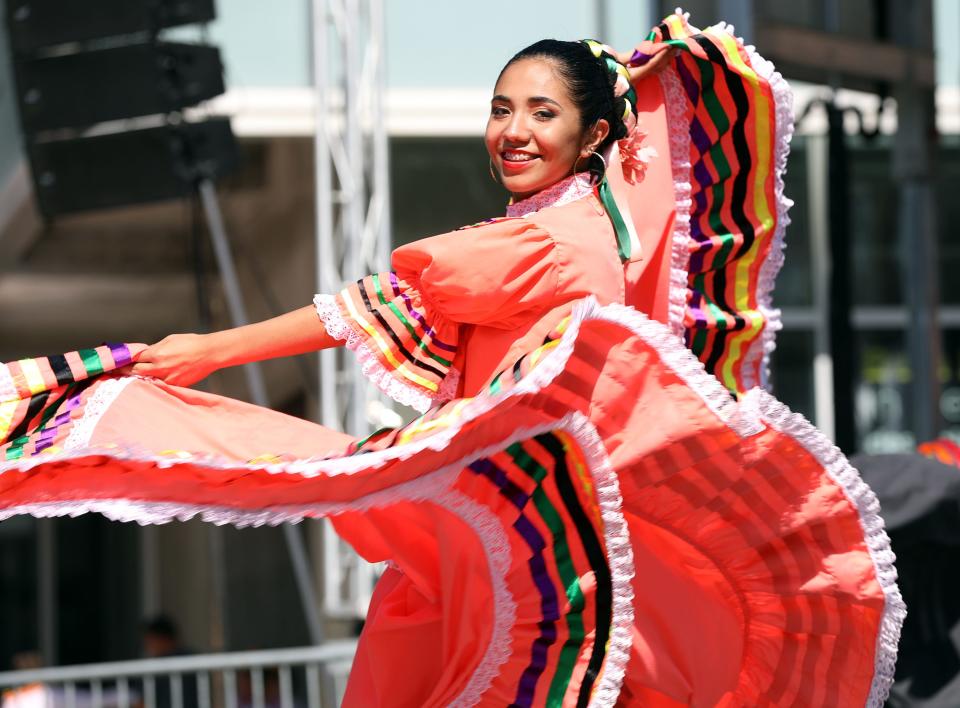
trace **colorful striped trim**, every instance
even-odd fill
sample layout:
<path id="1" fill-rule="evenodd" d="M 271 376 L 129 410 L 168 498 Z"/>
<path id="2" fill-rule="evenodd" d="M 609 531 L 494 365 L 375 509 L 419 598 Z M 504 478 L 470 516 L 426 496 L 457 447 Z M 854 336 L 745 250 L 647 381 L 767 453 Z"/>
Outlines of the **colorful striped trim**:
<path id="1" fill-rule="evenodd" d="M 10 460 L 28 457 L 41 452 L 52 453 L 57 452 L 74 424 L 73 413 L 80 405 L 80 397 L 89 384 L 103 373 L 115 370 L 130 363 L 132 359 L 126 344 L 106 344 L 99 347 L 46 357 L 20 360 L 0 365 L 0 460 Z"/>
<path id="2" fill-rule="evenodd" d="M 690 204 L 689 220 L 679 217 L 675 227 L 671 301 L 671 324 L 681 330 L 689 347 L 732 393 L 739 395 L 767 379 L 768 358 L 775 345 L 774 336 L 779 327 L 779 312 L 770 306 L 773 283 L 782 261 L 783 238 L 790 201 L 783 196 L 783 177 L 792 129 L 792 97 L 788 87 L 773 67 L 731 34 L 724 24 L 701 31 L 691 27 L 682 13 L 669 16 L 653 31 L 653 39 L 684 49 L 662 78 L 671 132 L 671 147 L 678 207 Z M 685 285 L 679 278 L 685 271 Z"/>
<path id="3" fill-rule="evenodd" d="M 439 400 L 447 400 L 455 395 L 460 375 L 452 366 L 457 349 L 458 326 L 423 306 L 420 294 L 413 285 L 388 272 L 368 276 L 348 287 L 335 296 L 317 295 L 313 301 L 329 335 L 346 342 L 347 347 L 356 353 L 366 376 L 393 399 L 423 412 Z"/>

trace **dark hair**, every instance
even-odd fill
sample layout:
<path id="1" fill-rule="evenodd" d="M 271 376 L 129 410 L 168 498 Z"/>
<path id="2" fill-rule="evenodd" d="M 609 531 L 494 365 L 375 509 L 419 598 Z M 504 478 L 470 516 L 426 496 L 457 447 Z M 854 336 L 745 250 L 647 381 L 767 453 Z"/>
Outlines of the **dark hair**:
<path id="1" fill-rule="evenodd" d="M 169 617 L 165 615 L 158 615 L 144 622 L 143 627 L 144 634 L 148 634 L 160 637 L 164 637 L 174 641 L 178 639 L 178 632 L 175 622 Z"/>
<path id="2" fill-rule="evenodd" d="M 523 59 L 547 59 L 552 60 L 573 101 L 580 113 L 582 129 L 587 130 L 602 118 L 609 123 L 609 133 L 596 149 L 600 152 L 614 141 L 626 137 L 627 129 L 622 118 L 625 108 L 624 98 L 614 98 L 614 89 L 617 77 L 608 70 L 606 62 L 601 58 L 597 58 L 585 43 L 577 41 L 564 41 L 553 39 L 544 39 L 524 48 L 510 59 L 501 72 L 501 76 L 508 67 Z M 590 171 L 601 172 L 604 164 L 594 156 L 589 163 Z"/>

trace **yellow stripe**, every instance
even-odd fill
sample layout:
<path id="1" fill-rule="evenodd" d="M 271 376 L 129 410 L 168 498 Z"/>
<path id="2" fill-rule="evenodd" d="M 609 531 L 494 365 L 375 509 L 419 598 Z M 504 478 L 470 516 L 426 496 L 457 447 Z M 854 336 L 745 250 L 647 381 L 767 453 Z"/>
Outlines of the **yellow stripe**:
<path id="1" fill-rule="evenodd" d="M 541 357 L 559 344 L 560 340 L 559 339 L 544 345 L 543 345 L 532 352 L 530 359 L 530 368 L 535 367 Z"/>
<path id="2" fill-rule="evenodd" d="M 31 395 L 36 394 L 48 389 L 48 387 L 36 361 L 32 359 L 23 359 L 18 361 L 26 383 L 29 388 Z"/>
<path id="3" fill-rule="evenodd" d="M 460 399 L 442 415 L 429 421 L 415 422 L 408 426 L 399 437 L 399 443 L 403 444 L 420 435 L 441 428 L 446 428 L 457 422 L 460 417 L 460 412 L 466 404 L 473 399 Z"/>
<path id="4" fill-rule="evenodd" d="M 346 305 L 350 315 L 376 343 L 384 356 L 396 370 L 407 379 L 432 392 L 436 392 L 439 388 L 437 384 L 408 370 L 406 366 L 395 358 L 388 343 L 384 340 L 379 331 L 364 319 L 360 312 L 356 309 L 349 294 L 349 290 L 344 290 L 340 297 Z"/>
<path id="5" fill-rule="evenodd" d="M 754 199 L 753 203 L 754 211 L 759 222 L 756 226 L 754 242 L 748 254 L 738 260 L 735 271 L 734 284 L 734 306 L 740 315 L 749 321 L 750 325 L 739 333 L 729 338 L 720 378 L 727 383 L 736 383 L 735 367 L 741 363 L 745 343 L 753 340 L 764 324 L 763 317 L 753 307 L 750 298 L 758 283 L 751 283 L 750 268 L 755 262 L 762 245 L 769 239 L 773 231 L 774 219 L 766 199 L 765 186 L 770 174 L 771 148 L 771 125 L 767 118 L 770 112 L 770 102 L 763 93 L 759 77 L 740 55 L 737 41 L 726 32 L 718 31 L 714 36 L 722 43 L 729 62 L 739 73 L 752 90 L 756 118 L 755 123 Z"/>
<path id="6" fill-rule="evenodd" d="M 673 39 L 685 39 L 690 36 L 683 21 L 682 17 L 676 14 L 670 14 L 664 19 L 664 23 L 667 24 L 670 34 Z"/>
<path id="7" fill-rule="evenodd" d="M 4 440 L 7 436 L 12 426 L 14 415 L 19 404 L 18 400 L 12 401 L 0 402 L 0 441 Z"/>

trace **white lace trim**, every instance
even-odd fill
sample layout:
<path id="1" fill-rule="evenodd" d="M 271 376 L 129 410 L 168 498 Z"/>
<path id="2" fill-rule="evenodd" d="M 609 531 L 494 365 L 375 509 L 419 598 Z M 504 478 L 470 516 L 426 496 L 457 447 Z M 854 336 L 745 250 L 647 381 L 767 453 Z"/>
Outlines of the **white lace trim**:
<path id="1" fill-rule="evenodd" d="M 102 417 L 127 385 L 135 378 L 131 377 L 124 377 L 122 378 L 107 378 L 99 382 L 97 387 L 90 399 L 86 402 L 83 415 L 73 423 L 73 427 L 63 444 L 62 449 L 66 451 L 82 449 L 89 446 L 95 429 Z"/>
<path id="2" fill-rule="evenodd" d="M 344 341 L 347 348 L 355 354 L 360 365 L 362 373 L 384 393 L 396 402 L 406 405 L 423 414 L 436 403 L 455 398 L 458 389 L 460 374 L 459 370 L 451 367 L 441 383 L 437 393 L 432 395 L 399 379 L 383 366 L 364 341 L 343 318 L 334 296 L 325 294 L 319 294 L 314 297 L 314 304 L 328 334 L 336 339 Z"/>
<path id="3" fill-rule="evenodd" d="M 690 217 L 692 202 L 692 195 L 689 124 L 686 114 L 687 97 L 675 68 L 671 66 L 659 74 L 667 115 L 672 175 L 676 208 L 671 247 L 671 258 L 669 296 L 669 324 L 674 334 L 683 339 L 688 293 L 688 281 L 691 240 Z"/>
<path id="4" fill-rule="evenodd" d="M 510 542 L 499 518 L 487 508 L 458 491 L 449 488 L 437 497 L 436 501 L 449 511 L 456 514 L 475 531 L 483 546 L 487 557 L 494 599 L 494 621 L 489 642 L 479 663 L 460 695 L 449 704 L 453 706 L 473 706 L 477 705 L 498 674 L 501 666 L 509 660 L 512 652 L 510 633 L 516 621 L 516 601 L 507 587 L 506 576 L 510 570 L 512 558 Z"/>
<path id="5" fill-rule="evenodd" d="M 576 412 L 565 417 L 562 425 L 577 441 L 584 454 L 595 485 L 595 492 L 602 519 L 607 561 L 611 576 L 612 592 L 612 607 L 611 630 L 600 680 L 595 686 L 590 705 L 599 708 L 613 707 L 619 696 L 631 652 L 634 612 L 632 583 L 636 572 L 628 526 L 623 514 L 619 478 L 611 465 L 601 438 L 596 429 L 586 416 Z"/>
<path id="6" fill-rule="evenodd" d="M 0 403 L 18 400 L 20 397 L 15 385 L 11 374 L 7 365 L 0 365 Z"/>
<path id="7" fill-rule="evenodd" d="M 525 199 L 507 206 L 506 213 L 507 217 L 521 217 L 548 207 L 559 206 L 575 201 L 593 192 L 593 182 L 586 173 L 576 173 Z"/>
<path id="8" fill-rule="evenodd" d="M 834 482 L 841 487 L 847 497 L 857 510 L 867 545 L 885 600 L 875 655 L 875 671 L 867 703 L 868 708 L 881 708 L 888 697 L 894 676 L 900 634 L 907 611 L 897 584 L 897 572 L 894 565 L 895 557 L 885 530 L 877 497 L 837 447 L 802 416 L 791 412 L 787 407 L 765 391 L 755 387 L 746 395 L 745 399 L 752 399 L 750 404 L 759 411 L 763 421 L 776 430 L 795 439 L 820 463 Z"/>

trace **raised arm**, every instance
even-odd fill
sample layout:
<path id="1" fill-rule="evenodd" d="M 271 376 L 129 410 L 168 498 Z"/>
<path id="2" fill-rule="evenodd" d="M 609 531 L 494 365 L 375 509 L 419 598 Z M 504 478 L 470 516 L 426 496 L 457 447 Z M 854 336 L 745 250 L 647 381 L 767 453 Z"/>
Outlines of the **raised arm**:
<path id="1" fill-rule="evenodd" d="M 173 385 L 190 386 L 218 369 L 278 357 L 300 354 L 342 345 L 327 333 L 314 308 L 310 305 L 270 319 L 241 327 L 204 334 L 173 334 L 146 348 L 127 371 L 133 374 L 155 377 Z"/>

